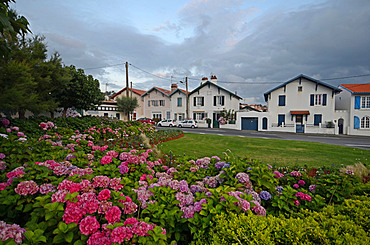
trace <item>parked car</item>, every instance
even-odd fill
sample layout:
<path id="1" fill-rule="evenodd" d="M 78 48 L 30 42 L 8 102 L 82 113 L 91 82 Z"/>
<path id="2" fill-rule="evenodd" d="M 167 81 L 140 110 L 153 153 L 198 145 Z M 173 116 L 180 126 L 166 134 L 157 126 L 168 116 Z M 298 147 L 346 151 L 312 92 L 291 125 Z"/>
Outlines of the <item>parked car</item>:
<path id="1" fill-rule="evenodd" d="M 139 121 L 143 123 L 149 123 L 154 125 L 155 123 L 155 121 L 149 118 L 140 118 L 135 121 Z"/>
<path id="2" fill-rule="evenodd" d="M 157 125 L 161 127 L 163 126 L 164 127 L 175 127 L 176 125 L 176 120 L 168 119 L 167 120 L 163 120 L 159 122 L 158 123 Z"/>
<path id="3" fill-rule="evenodd" d="M 185 127 L 198 128 L 197 122 L 193 120 L 184 120 L 186 121 L 179 122 L 177 126 L 181 128 L 181 127 Z"/>

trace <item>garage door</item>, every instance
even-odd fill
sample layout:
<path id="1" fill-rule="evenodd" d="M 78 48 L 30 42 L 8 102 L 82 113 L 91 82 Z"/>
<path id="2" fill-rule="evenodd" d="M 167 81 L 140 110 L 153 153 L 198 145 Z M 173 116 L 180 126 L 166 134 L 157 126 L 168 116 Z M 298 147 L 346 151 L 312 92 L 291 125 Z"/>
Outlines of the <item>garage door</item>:
<path id="1" fill-rule="evenodd" d="M 258 118 L 242 118 L 242 130 L 253 130 L 257 131 L 258 129 Z"/>

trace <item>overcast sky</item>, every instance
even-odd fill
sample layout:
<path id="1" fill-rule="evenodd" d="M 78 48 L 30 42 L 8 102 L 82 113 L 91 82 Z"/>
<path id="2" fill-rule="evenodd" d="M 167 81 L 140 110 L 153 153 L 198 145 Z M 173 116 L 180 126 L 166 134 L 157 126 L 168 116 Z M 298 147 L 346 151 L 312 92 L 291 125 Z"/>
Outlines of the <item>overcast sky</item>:
<path id="1" fill-rule="evenodd" d="M 178 82 L 188 75 L 190 90 L 199 86 L 202 77 L 217 76 L 219 85 L 243 97 L 247 103 L 264 103 L 263 93 L 301 73 L 319 79 L 323 79 L 370 74 L 370 0 L 364 0 L 231 0 L 29 0 L 16 0 L 15 9 L 29 20 L 32 34 L 45 36 L 49 53 L 59 52 L 65 65 L 74 65 L 100 80 L 102 92 L 108 82 L 108 89 L 117 91 L 125 86 L 125 62 L 129 62 L 129 80 L 133 82 L 133 88 L 147 90 L 154 86 L 170 89 L 171 81 L 179 84 L 180 88 L 186 87 Z M 370 75 L 362 77 L 322 81 L 335 85 L 343 83 L 369 83 Z"/>

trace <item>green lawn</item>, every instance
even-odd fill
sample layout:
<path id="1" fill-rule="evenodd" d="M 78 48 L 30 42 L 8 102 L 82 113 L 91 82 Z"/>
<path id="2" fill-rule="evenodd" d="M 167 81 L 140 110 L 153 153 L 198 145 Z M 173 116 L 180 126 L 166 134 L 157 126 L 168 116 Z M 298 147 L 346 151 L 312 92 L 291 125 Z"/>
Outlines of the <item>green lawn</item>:
<path id="1" fill-rule="evenodd" d="M 216 155 L 222 158 L 225 156 L 225 152 L 236 156 L 245 157 L 253 159 L 257 159 L 270 164 L 280 166 L 293 166 L 297 165 L 301 166 L 316 167 L 337 165 L 350 165 L 361 162 L 367 167 L 370 162 L 370 150 L 366 150 L 341 146 L 311 142 L 253 138 L 228 136 L 209 135 L 205 135 L 186 133 L 182 138 L 157 145 L 161 151 L 168 154 L 172 151 L 172 155 L 187 155 L 199 157 L 210 156 Z"/>

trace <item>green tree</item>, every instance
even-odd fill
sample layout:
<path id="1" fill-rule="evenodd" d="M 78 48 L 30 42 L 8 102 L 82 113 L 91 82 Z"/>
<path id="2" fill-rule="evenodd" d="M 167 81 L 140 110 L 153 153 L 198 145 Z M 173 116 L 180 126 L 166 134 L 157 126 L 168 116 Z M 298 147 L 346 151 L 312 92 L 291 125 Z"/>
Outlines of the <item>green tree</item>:
<path id="1" fill-rule="evenodd" d="M 51 83 L 50 72 L 45 62 L 47 55 L 47 51 L 43 36 L 41 37 L 37 36 L 31 39 L 25 39 L 20 37 L 12 42 L 7 41 L 11 48 L 9 54 L 1 59 L 0 60 L 0 85 L 2 89 L 2 93 L 0 95 L 0 110 L 8 115 L 18 113 L 20 119 L 24 119 L 26 110 L 28 110 L 36 114 L 42 111 L 47 111 L 56 106 L 47 99 L 43 97 L 42 94 L 48 92 L 48 87 Z"/>
<path id="2" fill-rule="evenodd" d="M 94 109 L 96 105 L 100 104 L 104 99 L 104 94 L 101 92 L 99 87 L 100 85 L 98 80 L 93 78 L 91 75 L 86 75 L 82 69 L 77 69 L 72 65 L 65 68 L 69 74 L 71 78 L 66 82 L 63 83 L 62 87 L 55 91 L 55 96 L 56 100 L 60 105 L 63 109 L 63 117 L 67 116 L 66 115 L 67 109 L 73 107 L 77 109 L 84 109 L 82 110 Z"/>
<path id="3" fill-rule="evenodd" d="M 29 32 L 31 32 L 29 28 L 29 23 L 27 19 L 23 16 L 18 15 L 14 10 L 10 9 L 10 3 L 16 1 L 12 0 L 1 0 L 0 3 L 0 56 L 3 57 L 7 55 L 10 51 L 10 47 L 8 41 L 13 41 L 12 40 L 16 39 L 18 34 L 23 35 Z"/>
<path id="4" fill-rule="evenodd" d="M 116 100 L 119 111 L 121 111 L 128 115 L 128 119 L 130 114 L 138 107 L 138 103 L 137 98 L 127 97 L 117 97 Z"/>

